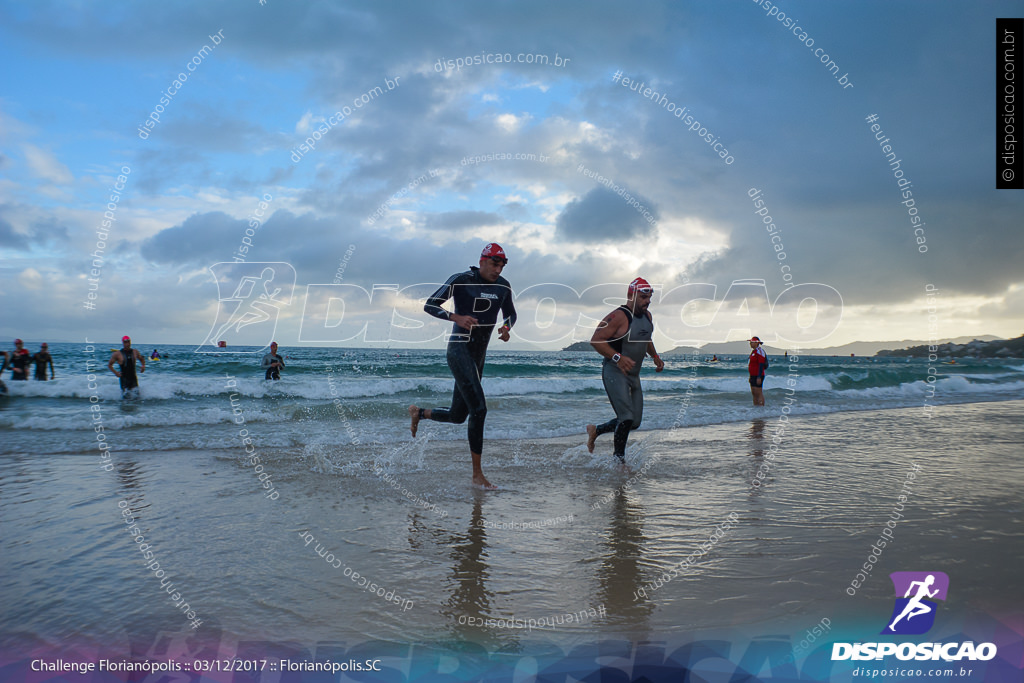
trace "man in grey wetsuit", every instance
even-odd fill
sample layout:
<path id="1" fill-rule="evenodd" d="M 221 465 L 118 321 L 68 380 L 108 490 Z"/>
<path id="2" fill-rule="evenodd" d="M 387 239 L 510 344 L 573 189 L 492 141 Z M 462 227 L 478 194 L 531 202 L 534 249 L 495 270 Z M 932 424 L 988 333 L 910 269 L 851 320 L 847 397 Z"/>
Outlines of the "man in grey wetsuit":
<path id="1" fill-rule="evenodd" d="M 481 464 L 484 425 L 487 409 L 481 381 L 488 343 L 495 328 L 502 342 L 509 342 L 509 332 L 517 319 L 510 284 L 500 275 L 508 260 L 500 244 L 490 243 L 484 246 L 478 266 L 452 276 L 425 302 L 425 312 L 442 320 L 451 321 L 453 325 L 447 348 L 447 363 L 456 381 L 450 408 L 423 409 L 413 404 L 409 408 L 411 435 L 415 437 L 421 419 L 460 424 L 468 418 L 468 435 L 473 470 L 472 481 L 474 485 L 489 490 L 497 489 L 483 475 Z M 441 307 L 449 299 L 454 300 L 454 314 Z M 499 315 L 504 317 L 504 323 L 497 328 Z"/>
<path id="2" fill-rule="evenodd" d="M 648 311 L 653 289 L 644 278 L 636 278 L 628 287 L 626 304 L 617 308 L 604 318 L 591 339 L 591 344 L 605 359 L 602 365 L 602 381 L 617 417 L 601 425 L 587 425 L 588 451 L 593 452 L 596 438 L 603 433 L 614 432 L 614 455 L 624 462 L 627 438 L 630 430 L 638 428 L 642 420 L 643 398 L 639 375 L 644 357 L 649 354 L 654 360 L 657 372 L 661 372 L 665 365 L 657 353 L 652 339 L 654 328 L 651 315 Z"/>
<path id="3" fill-rule="evenodd" d="M 261 369 L 265 370 L 265 380 L 280 380 L 280 370 L 285 367 L 284 358 L 278 354 L 278 344 L 272 341 L 269 353 L 264 356 L 261 362 Z"/>

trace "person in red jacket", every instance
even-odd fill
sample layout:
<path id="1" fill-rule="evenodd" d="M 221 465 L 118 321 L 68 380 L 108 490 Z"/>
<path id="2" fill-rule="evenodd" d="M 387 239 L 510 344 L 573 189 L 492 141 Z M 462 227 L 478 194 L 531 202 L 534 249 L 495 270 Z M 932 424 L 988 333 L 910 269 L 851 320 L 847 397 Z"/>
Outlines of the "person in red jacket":
<path id="1" fill-rule="evenodd" d="M 765 406 L 765 401 L 762 388 L 765 375 L 765 371 L 768 366 L 768 361 L 765 351 L 761 348 L 762 342 L 758 337 L 754 336 L 749 341 L 752 350 L 748 362 L 749 380 L 754 406 Z"/>

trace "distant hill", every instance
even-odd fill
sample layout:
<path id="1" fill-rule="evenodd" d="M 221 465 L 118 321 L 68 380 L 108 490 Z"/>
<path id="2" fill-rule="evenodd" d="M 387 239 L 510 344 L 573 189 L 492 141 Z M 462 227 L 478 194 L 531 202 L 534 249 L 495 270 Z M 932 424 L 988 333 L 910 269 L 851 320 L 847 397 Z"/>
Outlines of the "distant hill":
<path id="1" fill-rule="evenodd" d="M 841 356 L 850 356 L 851 352 L 857 356 L 873 356 L 883 350 L 920 345 L 929 343 L 922 340 L 902 340 L 900 341 L 855 342 L 833 347 L 807 348 L 800 347 L 800 355 Z M 744 341 L 736 341 L 724 343 L 709 344 L 700 348 L 699 353 L 706 355 L 748 355 L 750 351 L 749 343 Z M 764 349 L 770 355 L 781 355 L 793 347 L 776 347 L 765 344 Z M 939 343 L 966 344 L 976 338 L 966 336 L 953 339 L 946 339 Z M 678 347 L 669 351 L 665 355 L 693 353 L 693 347 Z M 991 334 L 978 338 L 982 341 L 991 341 L 999 339 Z"/>
<path id="2" fill-rule="evenodd" d="M 841 355 L 849 356 L 852 352 L 858 356 L 868 356 L 877 355 L 882 350 L 898 348 L 904 348 L 917 345 L 928 344 L 926 340 L 902 340 L 898 341 L 868 342 L 856 342 L 835 347 L 812 349 L 801 349 L 802 353 L 808 355 Z M 964 344 L 975 339 L 975 337 L 963 336 L 957 338 L 945 339 L 938 343 L 945 343 Z M 998 340 L 995 335 L 985 335 L 977 339 L 984 341 Z"/>
<path id="3" fill-rule="evenodd" d="M 1004 357 L 1017 358 L 1024 357 L 1024 336 L 1008 340 L 988 340 L 974 339 L 967 343 L 961 343 L 949 342 L 935 345 L 936 349 L 935 353 L 940 357 L 965 358 L 963 357 L 984 358 Z M 880 350 L 877 355 L 881 357 L 927 357 L 929 353 L 929 344 L 924 344 L 907 348 L 892 350 Z"/>
<path id="4" fill-rule="evenodd" d="M 905 356 L 911 354 L 892 349 L 909 350 L 924 347 L 926 357 L 928 342 L 923 340 L 902 340 L 898 341 L 855 342 L 833 347 L 811 348 L 800 348 L 800 354 L 805 355 L 836 356 L 872 356 L 876 355 Z M 666 356 L 672 356 L 698 353 L 702 355 L 747 356 L 750 352 L 749 342 L 744 341 L 708 344 L 699 348 L 691 347 L 676 347 L 661 353 Z M 1001 341 L 997 336 L 985 335 L 977 338 L 968 336 L 942 340 L 939 344 L 958 346 L 966 346 L 973 342 L 986 343 L 993 343 Z M 588 340 L 565 347 L 562 351 L 591 351 L 592 348 Z M 767 345 L 763 346 L 767 354 L 780 356 L 793 348 Z M 1011 343 L 1003 340 L 1003 344 Z M 996 351 L 1003 347 L 997 346 Z M 1021 355 L 1018 351 L 1014 356 Z"/>
<path id="5" fill-rule="evenodd" d="M 690 355 L 696 353 L 702 356 L 748 356 L 751 351 L 748 341 L 738 341 L 715 344 L 708 344 L 700 348 L 692 347 L 676 347 L 661 354 L 667 356 Z M 786 349 L 764 345 L 763 348 L 768 355 L 783 355 Z"/>

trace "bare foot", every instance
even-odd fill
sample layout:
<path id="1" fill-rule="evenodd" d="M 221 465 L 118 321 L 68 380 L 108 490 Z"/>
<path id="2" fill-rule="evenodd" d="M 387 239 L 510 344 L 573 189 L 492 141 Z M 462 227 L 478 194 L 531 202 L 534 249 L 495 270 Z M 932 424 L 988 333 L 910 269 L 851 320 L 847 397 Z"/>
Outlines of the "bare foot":
<path id="1" fill-rule="evenodd" d="M 410 430 L 411 428 L 412 438 L 416 436 L 420 419 L 419 412 L 419 408 L 415 405 L 411 405 L 407 408 L 411 419 Z"/>
<path id="2" fill-rule="evenodd" d="M 473 484 L 485 490 L 497 490 L 498 486 L 491 484 L 482 473 L 474 473 L 472 480 Z"/>
<path id="3" fill-rule="evenodd" d="M 595 444 L 597 436 L 597 430 L 596 426 L 592 424 L 587 424 L 586 429 L 588 436 L 587 447 L 589 452 L 592 453 L 594 452 Z"/>

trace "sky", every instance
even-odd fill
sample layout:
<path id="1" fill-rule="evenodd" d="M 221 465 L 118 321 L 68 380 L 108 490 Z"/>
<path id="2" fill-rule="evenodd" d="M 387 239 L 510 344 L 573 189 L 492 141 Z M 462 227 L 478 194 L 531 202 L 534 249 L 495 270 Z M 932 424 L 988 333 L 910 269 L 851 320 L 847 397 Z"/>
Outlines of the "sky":
<path id="1" fill-rule="evenodd" d="M 0 96 L 0 342 L 116 340 L 126 333 L 142 344 L 203 344 L 222 337 L 238 344 L 441 347 L 447 325 L 422 313 L 422 300 L 451 275 L 475 264 L 485 243 L 501 243 L 520 318 L 508 349 L 559 348 L 588 335 L 638 275 L 653 283 L 658 347 L 759 337 L 775 346 L 986 335 L 1014 337 L 1024 332 L 1024 194 L 995 188 L 995 18 L 1019 14 L 1019 3 L 851 2 L 487 2 L 286 2 L 279 0 L 115 4 L 41 1 L 0 3 L 0 58 L 6 66 Z"/>

